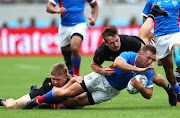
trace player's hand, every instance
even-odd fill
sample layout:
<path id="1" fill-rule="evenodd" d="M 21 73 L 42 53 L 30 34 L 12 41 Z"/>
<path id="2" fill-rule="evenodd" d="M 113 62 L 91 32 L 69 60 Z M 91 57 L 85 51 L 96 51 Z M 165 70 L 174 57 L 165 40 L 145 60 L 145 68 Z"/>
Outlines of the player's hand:
<path id="1" fill-rule="evenodd" d="M 154 69 L 154 67 L 148 67 L 144 68 L 138 68 L 138 71 L 137 72 L 143 73 L 148 71 Z"/>
<path id="2" fill-rule="evenodd" d="M 75 81 L 80 84 L 81 82 L 82 84 L 83 78 L 84 77 L 79 76 L 75 77 L 74 76 Z"/>
<path id="3" fill-rule="evenodd" d="M 62 7 L 58 9 L 56 13 L 59 13 L 57 14 L 62 13 L 63 13 L 67 12 L 65 7 Z"/>
<path id="4" fill-rule="evenodd" d="M 156 34 L 155 36 L 155 34 L 151 32 L 148 38 L 148 43 L 152 45 L 155 43 L 156 43 L 157 39 L 156 40 L 157 36 Z"/>
<path id="5" fill-rule="evenodd" d="M 88 17 L 88 18 L 90 21 L 89 22 L 91 26 L 94 26 L 95 25 L 95 21 L 97 21 L 93 18 Z"/>
<path id="6" fill-rule="evenodd" d="M 134 77 L 131 82 L 132 82 L 131 85 L 135 87 L 137 89 L 141 87 L 143 87 L 142 85 L 142 81 L 143 81 L 142 76 L 140 81 L 139 81 Z"/>
<path id="7" fill-rule="evenodd" d="M 63 106 L 65 105 L 61 103 L 59 104 L 58 105 L 57 109 L 65 109 L 67 107 Z"/>
<path id="8" fill-rule="evenodd" d="M 108 67 L 107 68 L 103 68 L 104 70 L 103 69 L 103 74 L 108 75 L 106 76 L 110 76 L 114 73 L 115 73 L 114 69 L 112 69 Z"/>

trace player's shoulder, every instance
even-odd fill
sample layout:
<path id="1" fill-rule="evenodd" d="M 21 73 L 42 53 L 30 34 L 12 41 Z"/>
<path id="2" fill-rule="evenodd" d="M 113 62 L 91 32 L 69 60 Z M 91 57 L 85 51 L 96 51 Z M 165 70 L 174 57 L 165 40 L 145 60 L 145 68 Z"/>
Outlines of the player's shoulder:
<path id="1" fill-rule="evenodd" d="M 131 60 L 135 59 L 138 53 L 137 53 L 130 51 L 124 51 L 126 52 L 122 52 L 119 56 L 119 57 L 129 59 L 127 60 Z"/>
<path id="2" fill-rule="evenodd" d="M 120 34 L 121 41 L 122 43 L 132 45 L 133 47 L 134 43 L 138 43 L 142 42 L 144 45 L 144 41 L 139 37 L 135 36 L 121 35 Z"/>
<path id="3" fill-rule="evenodd" d="M 97 53 L 101 54 L 107 50 L 107 47 L 104 42 L 96 49 L 96 53 Z"/>
<path id="4" fill-rule="evenodd" d="M 125 51 L 120 54 L 121 56 L 121 54 L 124 55 L 137 55 L 137 53 L 132 51 Z"/>

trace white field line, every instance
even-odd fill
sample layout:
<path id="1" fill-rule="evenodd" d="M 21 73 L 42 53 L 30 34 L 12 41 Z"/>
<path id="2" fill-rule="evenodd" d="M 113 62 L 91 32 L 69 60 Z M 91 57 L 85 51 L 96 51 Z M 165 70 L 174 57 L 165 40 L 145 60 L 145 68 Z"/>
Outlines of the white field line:
<path id="1" fill-rule="evenodd" d="M 15 64 L 16 67 L 21 69 L 34 70 L 39 70 L 40 68 L 40 66 L 35 65 L 21 64 Z"/>

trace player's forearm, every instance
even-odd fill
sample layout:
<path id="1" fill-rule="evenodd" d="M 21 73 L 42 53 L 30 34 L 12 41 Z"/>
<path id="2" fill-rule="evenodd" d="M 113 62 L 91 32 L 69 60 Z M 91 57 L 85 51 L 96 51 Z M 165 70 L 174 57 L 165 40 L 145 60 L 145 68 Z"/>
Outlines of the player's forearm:
<path id="1" fill-rule="evenodd" d="M 138 70 L 139 68 L 131 65 L 129 64 L 124 60 L 120 57 L 117 57 L 114 62 L 113 65 L 114 67 L 120 70 L 127 71 L 133 71 L 138 72 Z"/>
<path id="2" fill-rule="evenodd" d="M 99 65 L 95 64 L 91 64 L 91 69 L 95 72 L 103 74 L 103 67 Z"/>
<path id="3" fill-rule="evenodd" d="M 95 1 L 96 2 L 91 5 L 92 9 L 91 12 L 92 16 L 96 21 L 98 14 L 98 3 Z"/>
<path id="4" fill-rule="evenodd" d="M 58 9 L 54 7 L 57 6 L 52 3 L 53 2 L 48 1 L 46 8 L 46 11 L 50 13 L 57 13 L 57 11 Z"/>
<path id="5" fill-rule="evenodd" d="M 75 81 L 76 82 L 74 78 L 73 78 L 69 80 L 69 82 L 62 87 L 61 88 L 65 89 L 72 85 Z"/>
<path id="6" fill-rule="evenodd" d="M 136 67 L 126 63 L 127 62 L 119 62 L 121 63 L 114 62 L 113 66 L 118 69 L 120 70 L 127 71 L 133 71 L 138 72 L 138 67 Z"/>
<path id="7" fill-rule="evenodd" d="M 149 99 L 152 97 L 153 88 L 147 88 L 141 87 L 136 89 L 138 89 L 138 90 L 144 98 Z"/>
<path id="8" fill-rule="evenodd" d="M 47 6 L 46 11 L 50 13 L 57 13 L 58 9 L 51 6 Z"/>

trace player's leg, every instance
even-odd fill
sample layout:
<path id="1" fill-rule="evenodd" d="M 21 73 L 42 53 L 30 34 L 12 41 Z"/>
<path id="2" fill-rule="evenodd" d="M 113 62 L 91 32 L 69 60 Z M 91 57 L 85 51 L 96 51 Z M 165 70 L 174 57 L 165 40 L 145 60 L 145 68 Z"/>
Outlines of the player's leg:
<path id="1" fill-rule="evenodd" d="M 158 66 L 162 66 L 161 60 L 157 58 L 156 57 L 156 62 Z"/>
<path id="2" fill-rule="evenodd" d="M 172 39 L 172 43 L 170 45 L 171 50 L 173 57 L 175 63 L 178 68 L 180 68 L 180 52 L 179 54 L 180 50 L 180 42 L 174 39 L 177 39 L 179 37 L 180 33 L 177 33 L 171 37 L 174 37 Z M 173 81 L 176 81 L 176 85 L 175 83 L 174 88 L 177 94 L 178 93 L 180 92 L 180 88 L 178 83 L 177 83 L 176 79 L 174 77 L 175 80 Z M 173 45 L 172 47 L 171 49 L 171 45 Z"/>
<path id="3" fill-rule="evenodd" d="M 70 33 L 72 29 L 70 28 L 72 27 L 68 27 L 62 26 L 60 25 L 58 30 L 60 39 L 60 45 L 62 53 L 62 54 L 64 58 L 65 63 L 68 68 L 69 74 L 71 74 L 72 76 L 73 72 L 71 60 L 71 53 L 70 44 L 71 42 L 70 37 Z"/>
<path id="4" fill-rule="evenodd" d="M 177 81 L 180 86 L 180 77 L 179 70 L 180 69 L 176 68 L 175 75 Z M 180 94 L 177 94 L 177 104 L 180 104 Z"/>
<path id="5" fill-rule="evenodd" d="M 42 96 L 38 97 L 37 97 L 34 99 L 33 99 L 26 104 L 23 108 L 24 109 L 31 109 L 39 104 L 44 103 L 53 103 L 57 102 L 55 103 L 59 102 L 59 103 L 63 100 L 68 97 L 73 97 L 80 94 L 84 92 L 84 90 L 81 86 L 81 85 L 75 82 L 74 84 L 73 84 L 69 87 L 65 89 L 59 88 L 53 90 L 49 92 Z"/>
<path id="6" fill-rule="evenodd" d="M 154 83 L 159 86 L 164 88 L 166 91 L 168 95 L 169 99 L 169 104 L 172 106 L 176 106 L 177 102 L 177 96 L 174 91 L 171 85 L 168 84 L 165 79 L 161 74 L 157 74 L 154 68 L 153 71 L 154 75 L 153 82 Z"/>
<path id="7" fill-rule="evenodd" d="M 173 72 L 173 64 L 172 55 L 171 54 L 162 59 L 161 60 L 163 66 L 166 74 L 166 76 L 169 82 L 173 87 L 175 91 L 175 93 L 179 93 L 180 92 L 179 85 L 176 80 Z"/>
<path id="8" fill-rule="evenodd" d="M 3 106 L 4 106 L 8 109 L 18 109 L 23 107 L 25 103 L 26 104 L 29 100 L 31 100 L 30 96 L 29 95 L 28 93 L 27 95 L 25 95 L 20 98 L 16 100 L 12 99 L 8 99 L 4 101 L 3 102 Z"/>
<path id="9" fill-rule="evenodd" d="M 69 109 L 73 109 L 82 108 L 86 105 L 90 104 L 89 99 L 92 99 L 92 95 L 91 97 L 90 93 L 85 92 L 73 98 L 69 98 L 63 102 L 65 103 L 64 104 L 65 108 Z"/>
<path id="10" fill-rule="evenodd" d="M 80 23 L 73 27 L 71 34 L 71 48 L 72 54 L 71 59 L 73 67 L 74 75 L 75 76 L 79 76 L 80 74 L 79 72 L 80 68 L 81 56 L 79 50 L 80 46 L 82 42 L 85 37 L 87 27 L 86 23 Z"/>
<path id="11" fill-rule="evenodd" d="M 64 59 L 65 63 L 68 68 L 68 70 L 69 74 L 73 75 L 73 71 L 71 59 L 71 50 L 70 45 L 69 45 L 65 47 L 61 47 L 61 49 Z"/>
<path id="12" fill-rule="evenodd" d="M 77 76 L 81 75 L 80 74 L 79 70 L 80 70 L 81 56 L 79 50 L 82 40 L 82 37 L 78 36 L 78 34 L 74 34 L 72 37 L 71 44 L 71 49 L 72 53 L 71 60 L 73 67 L 74 74 L 72 75 Z"/>

